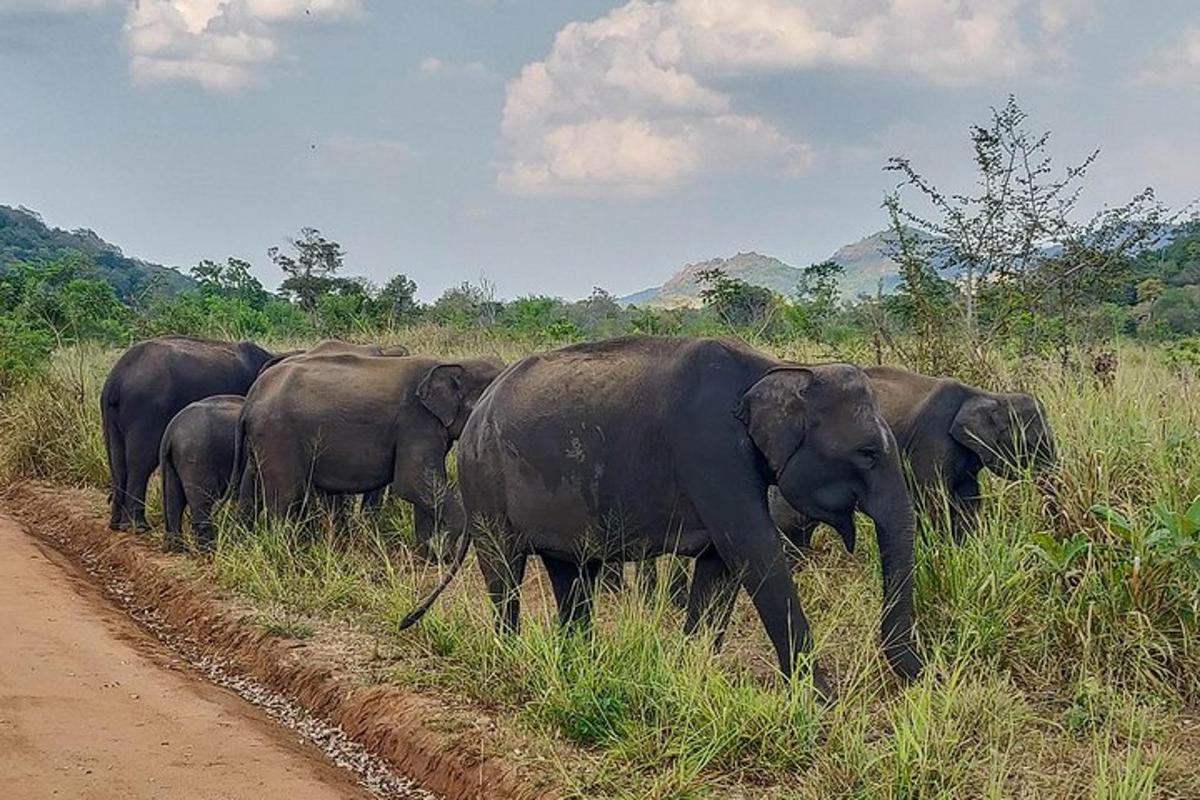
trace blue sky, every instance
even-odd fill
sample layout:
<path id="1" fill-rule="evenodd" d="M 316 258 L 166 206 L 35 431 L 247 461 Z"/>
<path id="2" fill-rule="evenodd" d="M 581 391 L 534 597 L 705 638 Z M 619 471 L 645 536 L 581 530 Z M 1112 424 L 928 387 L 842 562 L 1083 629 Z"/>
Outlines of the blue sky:
<path id="1" fill-rule="evenodd" d="M 539 292 L 577 298 L 598 284 L 621 295 L 662 281 L 683 263 L 753 249 L 802 266 L 884 226 L 879 200 L 894 180 L 880 170 L 888 155 L 906 154 L 934 178 L 953 188 L 970 179 L 966 129 L 1014 91 L 1038 127 L 1054 130 L 1053 150 L 1063 164 L 1099 146 L 1103 153 L 1088 182 L 1087 206 L 1120 202 L 1147 185 L 1176 206 L 1200 195 L 1200 3 L 1190 0 L 682 0 L 646 3 L 539 0 L 0 0 L 0 203 L 33 207 L 56 227 L 90 227 L 136 256 L 186 268 L 202 258 L 246 257 L 269 287 L 279 282 L 265 250 L 308 224 L 345 245 L 348 271 L 380 283 L 400 271 L 418 281 L 423 298 L 484 273 L 506 297 Z"/>

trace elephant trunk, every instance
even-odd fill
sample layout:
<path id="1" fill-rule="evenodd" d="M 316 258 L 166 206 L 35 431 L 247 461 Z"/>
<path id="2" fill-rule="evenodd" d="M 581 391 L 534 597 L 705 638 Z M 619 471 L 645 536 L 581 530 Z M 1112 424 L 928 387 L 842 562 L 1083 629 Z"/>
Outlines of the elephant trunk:
<path id="1" fill-rule="evenodd" d="M 874 521 L 881 561 L 883 586 L 882 641 L 885 654 L 894 672 L 907 679 L 916 679 L 923 665 L 913 646 L 913 625 L 914 517 L 911 503 L 898 464 L 893 475 L 887 475 L 871 493 L 863 509 Z"/>

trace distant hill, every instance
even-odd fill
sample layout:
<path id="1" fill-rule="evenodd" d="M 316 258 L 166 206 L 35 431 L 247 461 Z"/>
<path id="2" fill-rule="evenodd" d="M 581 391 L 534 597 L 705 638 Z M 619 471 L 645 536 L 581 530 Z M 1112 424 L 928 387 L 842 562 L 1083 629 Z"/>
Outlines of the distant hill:
<path id="1" fill-rule="evenodd" d="M 176 269 L 126 256 L 119 247 L 106 241 L 88 228 L 69 231 L 47 226 L 35 211 L 0 205 L 0 272 L 14 262 L 50 262 L 76 253 L 83 255 L 94 265 L 95 277 L 110 283 L 120 299 L 127 300 L 147 293 L 175 294 L 195 286 L 194 281 Z"/>
<path id="2" fill-rule="evenodd" d="M 668 308 L 700 305 L 699 293 L 701 289 L 697 276 L 702 270 L 721 269 L 727 276 L 789 295 L 794 291 L 799 275 L 799 270 L 775 258 L 752 252 L 738 254 L 728 258 L 716 258 L 705 261 L 686 265 L 661 286 L 647 289 L 620 299 L 621 303 Z"/>
<path id="3" fill-rule="evenodd" d="M 740 279 L 753 285 L 762 286 L 787 296 L 793 295 L 802 271 L 774 257 L 748 252 L 725 258 L 717 258 L 684 266 L 661 286 L 648 288 L 619 299 L 625 304 L 659 307 L 700 306 L 700 287 L 695 275 L 702 270 L 720 268 L 730 277 Z M 861 294 L 874 294 L 881 282 L 885 293 L 894 289 L 900 283 L 896 264 L 883 254 L 891 235 L 889 231 L 881 231 L 840 248 L 829 257 L 846 270 L 841 283 L 842 298 L 851 299 Z"/>

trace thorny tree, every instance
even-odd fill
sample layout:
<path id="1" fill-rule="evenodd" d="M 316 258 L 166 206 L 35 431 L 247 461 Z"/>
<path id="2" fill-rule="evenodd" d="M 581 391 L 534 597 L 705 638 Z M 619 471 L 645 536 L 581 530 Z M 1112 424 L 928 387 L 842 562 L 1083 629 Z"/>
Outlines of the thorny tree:
<path id="1" fill-rule="evenodd" d="M 943 290 L 936 278 L 939 273 L 955 283 L 954 303 L 965 339 L 974 357 L 982 358 L 981 345 L 998 337 L 1019 333 L 1023 352 L 1029 352 L 1051 318 L 1055 347 L 1065 361 L 1081 301 L 1119 280 L 1129 268 L 1129 258 L 1158 239 L 1183 212 L 1169 213 L 1148 188 L 1120 207 L 1102 209 L 1085 222 L 1076 221 L 1084 178 L 1100 152 L 1096 150 L 1065 170 L 1057 171 L 1048 150 L 1050 132 L 1035 134 L 1026 127 L 1028 115 L 1011 95 L 1003 108 L 992 108 L 990 123 L 970 128 L 976 174 L 975 188 L 963 194 L 940 190 L 905 157 L 890 157 L 884 169 L 902 176 L 898 188 L 884 197 L 893 235 L 889 255 L 900 265 L 903 287 L 913 300 L 916 327 L 945 330 L 944 305 L 928 295 Z M 919 200 L 915 206 L 905 201 L 904 190 L 915 190 Z"/>

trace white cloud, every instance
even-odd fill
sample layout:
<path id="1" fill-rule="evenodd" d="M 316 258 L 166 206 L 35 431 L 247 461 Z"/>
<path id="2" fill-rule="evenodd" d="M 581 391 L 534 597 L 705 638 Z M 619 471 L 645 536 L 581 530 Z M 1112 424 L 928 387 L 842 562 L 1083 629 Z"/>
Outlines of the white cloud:
<path id="1" fill-rule="evenodd" d="M 489 80 L 499 77 L 481 61 L 468 61 L 464 62 L 446 61 L 433 56 L 428 56 L 419 62 L 418 69 L 421 74 L 430 77 L 464 78 L 468 79 Z"/>
<path id="2" fill-rule="evenodd" d="M 713 86 L 719 79 L 822 68 L 870 69 L 909 75 L 937 85 L 957 86 L 1026 73 L 1051 53 L 1087 0 L 1072 0 L 1065 6 L 1055 0 L 739 0 L 674 0 L 670 3 L 633 0 L 600 18 L 563 27 L 545 59 L 527 65 L 507 87 L 502 132 L 511 145 L 512 161 L 499 175 L 500 187 L 518 194 L 650 194 L 705 171 L 740 168 L 750 163 L 777 162 L 792 170 L 810 161 L 810 149 L 766 120 L 739 111 L 737 97 Z"/>
<path id="3" fill-rule="evenodd" d="M 262 66 L 276 59 L 280 52 L 281 25 L 290 21 L 309 19 L 320 21 L 338 20 L 356 15 L 360 10 L 359 0 L 134 0 L 128 11 L 125 24 L 125 41 L 131 60 L 131 74 L 135 83 L 146 84 L 179 81 L 197 83 L 207 89 L 221 91 L 237 90 L 255 82 Z"/>
<path id="4" fill-rule="evenodd" d="M 1153 61 L 1138 77 L 1138 83 L 1157 85 L 1195 84 L 1200 81 L 1200 26 L 1185 28 L 1178 40 L 1159 54 Z"/>

